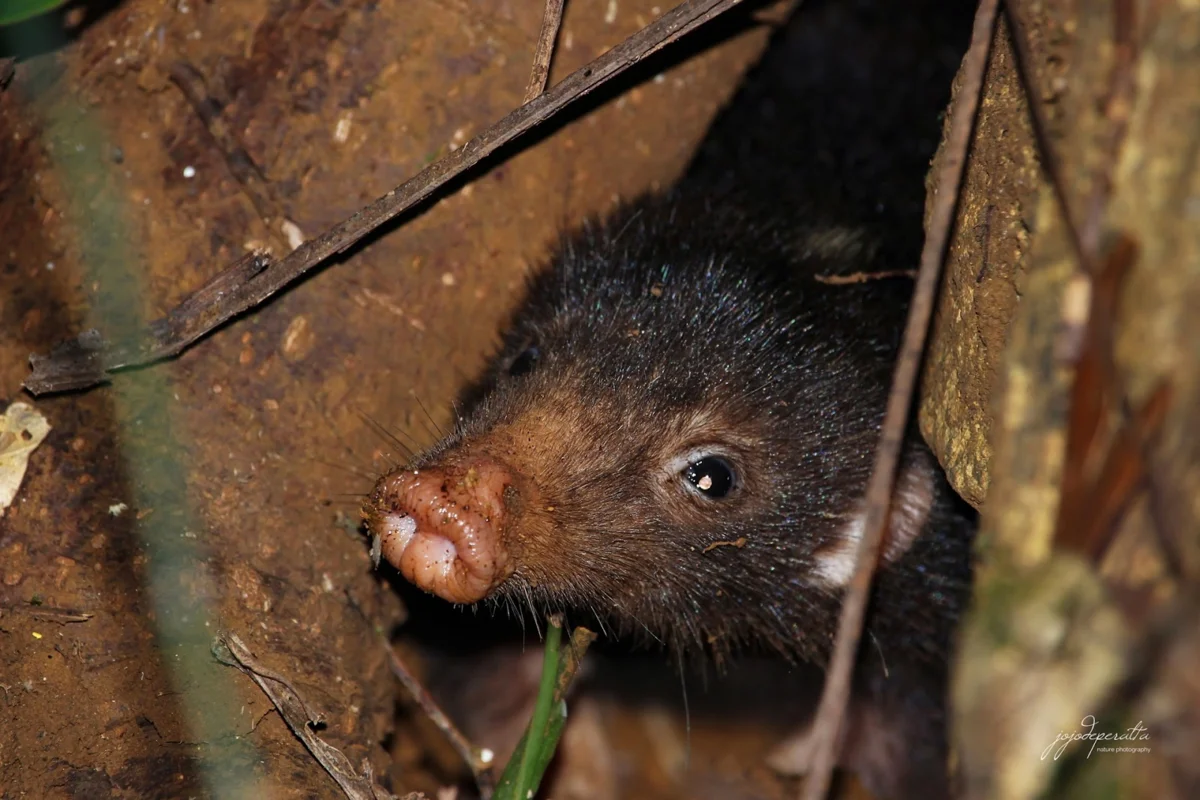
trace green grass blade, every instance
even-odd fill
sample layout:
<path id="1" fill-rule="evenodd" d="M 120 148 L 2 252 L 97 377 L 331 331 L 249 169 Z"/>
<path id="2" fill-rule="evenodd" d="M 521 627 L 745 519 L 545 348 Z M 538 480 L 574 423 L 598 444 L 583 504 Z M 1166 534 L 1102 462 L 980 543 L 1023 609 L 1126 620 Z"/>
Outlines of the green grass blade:
<path id="1" fill-rule="evenodd" d="M 553 751 L 557 744 L 557 740 L 551 740 L 546 734 L 551 724 L 550 719 L 552 711 L 553 691 L 558 673 L 562 629 L 561 619 L 551 618 L 544 647 L 543 668 L 533 716 L 523 738 L 526 746 L 520 749 L 520 757 L 514 783 L 518 790 L 517 797 L 525 796 L 521 788 L 536 790 L 541 774 L 535 776 L 534 764 L 541 760 L 542 751 L 546 749 Z M 554 713 L 556 721 L 561 713 Z"/>
<path id="2" fill-rule="evenodd" d="M 585 628 L 576 628 L 566 646 L 561 643 L 562 623 L 561 616 L 550 617 L 543 662 L 543 669 L 533 715 L 524 735 L 506 766 L 493 795 L 493 800 L 532 800 L 554 755 L 567 718 L 566 694 L 584 653 L 596 634 Z"/>
<path id="3" fill-rule="evenodd" d="M 0 26 L 9 25 L 25 21 L 45 13 L 65 4 L 67 0 L 0 0 Z"/>

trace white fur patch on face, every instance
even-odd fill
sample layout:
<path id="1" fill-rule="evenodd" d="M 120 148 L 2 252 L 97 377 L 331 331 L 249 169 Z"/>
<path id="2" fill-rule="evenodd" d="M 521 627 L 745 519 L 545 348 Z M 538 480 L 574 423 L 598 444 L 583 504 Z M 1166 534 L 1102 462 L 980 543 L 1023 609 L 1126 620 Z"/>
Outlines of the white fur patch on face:
<path id="1" fill-rule="evenodd" d="M 902 465 L 889 515 L 888 526 L 882 546 L 882 564 L 893 563 L 905 554 L 924 528 L 933 500 L 934 487 L 932 465 L 928 463 L 928 456 L 923 453 Z M 830 588 L 844 588 L 853 577 L 858 548 L 865 532 L 866 508 L 859 508 L 846 521 L 839 532 L 836 544 L 818 553 L 816 557 L 813 576 L 815 580 Z"/>
<path id="2" fill-rule="evenodd" d="M 848 520 L 839 532 L 837 544 L 817 555 L 813 577 L 818 581 L 832 588 L 842 587 L 848 584 L 854 573 L 857 549 L 865 531 L 865 512 L 858 512 Z"/>

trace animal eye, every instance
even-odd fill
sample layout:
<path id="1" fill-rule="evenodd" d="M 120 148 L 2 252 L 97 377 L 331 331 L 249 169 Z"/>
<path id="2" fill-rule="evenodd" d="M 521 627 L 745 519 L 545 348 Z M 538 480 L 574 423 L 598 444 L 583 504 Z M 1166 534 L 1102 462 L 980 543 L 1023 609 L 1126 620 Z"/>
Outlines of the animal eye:
<path id="1" fill-rule="evenodd" d="M 736 485 L 736 474 L 732 465 L 720 456 L 706 456 L 688 464 L 681 474 L 691 487 L 705 497 L 711 499 L 720 499 L 729 495 Z"/>
<path id="2" fill-rule="evenodd" d="M 535 345 L 530 345 L 522 352 L 514 360 L 509 367 L 509 374 L 514 377 L 523 375 L 531 371 L 537 363 L 541 356 L 540 349 Z"/>

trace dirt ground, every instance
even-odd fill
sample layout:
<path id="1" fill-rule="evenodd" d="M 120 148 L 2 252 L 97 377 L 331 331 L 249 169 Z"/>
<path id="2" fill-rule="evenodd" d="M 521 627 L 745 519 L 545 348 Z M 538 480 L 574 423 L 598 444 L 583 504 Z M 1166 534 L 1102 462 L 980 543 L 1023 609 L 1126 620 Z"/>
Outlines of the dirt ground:
<path id="1" fill-rule="evenodd" d="M 209 655 L 214 634 L 232 631 L 324 716 L 319 736 L 397 791 L 429 791 L 462 777 L 452 755 L 409 712 L 384 659 L 384 640 L 414 626 L 391 575 L 373 572 L 357 519 L 361 493 L 401 455 L 379 428 L 426 446 L 450 418 L 452 398 L 485 357 L 528 269 L 543 257 L 557 232 L 629 195 L 674 181 L 769 36 L 767 25 L 730 24 L 657 61 L 526 145 L 491 161 L 435 204 L 405 218 L 169 363 L 120 375 L 109 388 L 33 400 L 21 392 L 28 356 L 92 325 L 116 331 L 159 316 L 254 245 L 285 251 L 290 231 L 315 236 L 520 104 L 543 5 L 536 0 L 406 2 L 402 0 L 132 0 L 99 4 L 5 33 L 4 47 L 21 58 L 0 100 L 0 400 L 30 402 L 50 420 L 52 432 L 34 454 L 17 501 L 0 520 L 0 797 L 342 796 L 252 682 Z M 795 791 L 755 761 L 782 730 L 778 721 L 735 723 L 699 712 L 686 728 L 671 676 L 671 701 L 632 710 L 599 692 L 588 706 L 608 732 L 622 797 L 784 797 Z M 583 65 L 662 13 L 650 0 L 569 4 L 551 81 Z M 921 113 L 928 124 L 896 145 L 917 181 L 901 191 L 919 243 L 923 167 L 937 145 L 937 114 Z M 880 8 L 853 2 L 857 23 L 813 1 L 808 44 L 835 30 L 885 30 Z M 958 55 L 948 43 L 927 66 L 902 57 L 911 81 L 928 81 L 934 110 L 945 100 Z M 862 55 L 921 29 L 912 19 L 894 35 L 859 40 Z M 832 73 L 850 86 L 863 75 Z"/>

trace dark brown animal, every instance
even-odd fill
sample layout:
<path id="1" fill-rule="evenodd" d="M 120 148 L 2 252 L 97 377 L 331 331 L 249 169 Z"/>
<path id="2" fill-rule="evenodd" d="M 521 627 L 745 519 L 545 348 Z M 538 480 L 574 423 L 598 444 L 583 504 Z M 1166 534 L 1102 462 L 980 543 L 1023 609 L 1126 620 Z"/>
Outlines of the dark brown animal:
<path id="1" fill-rule="evenodd" d="M 896 268 L 891 235 L 876 235 L 866 213 L 844 214 L 858 190 L 834 184 L 783 139 L 783 132 L 805 130 L 797 124 L 711 142 L 696 168 L 671 192 L 639 200 L 563 241 L 547 267 L 534 276 L 486 373 L 468 394 L 455 430 L 421 457 L 380 479 L 367 505 L 367 524 L 385 558 L 415 585 L 456 604 L 494 600 L 595 618 L 612 637 L 646 637 L 683 653 L 708 653 L 720 662 L 747 648 L 796 661 L 826 663 L 864 519 L 863 500 L 911 285 L 902 278 L 833 285 L 821 278 Z M 914 429 L 906 444 L 864 637 L 843 758 L 880 797 L 946 796 L 944 694 L 953 631 L 969 590 L 973 523 Z M 808 742 L 799 736 L 776 756 L 784 770 L 804 771 Z M 777 156 L 765 161 L 753 144 L 773 145 Z M 758 106 L 771 122 L 777 115 L 769 98 Z M 906 236 L 919 239 L 919 220 L 910 218 Z"/>
<path id="2" fill-rule="evenodd" d="M 617 635 L 647 635 L 684 650 L 707 650 L 721 659 L 746 646 L 767 647 L 788 658 L 824 662 L 832 645 L 841 593 L 852 572 L 854 548 L 863 531 L 863 501 L 909 284 L 895 279 L 831 286 L 816 277 L 858 270 L 854 240 L 772 223 L 728 203 L 674 194 L 643 201 L 566 243 L 551 267 L 535 278 L 499 353 L 452 434 L 415 462 L 380 479 L 369 505 L 368 529 L 381 538 L 382 554 L 414 584 L 457 604 L 505 596 L 541 609 L 589 610 Z M 916 674 L 930 714 L 937 718 L 951 633 L 968 586 L 970 526 L 922 443 L 913 435 L 904 457 L 867 632 L 862 681 L 872 696 L 889 697 L 889 681 Z"/>

